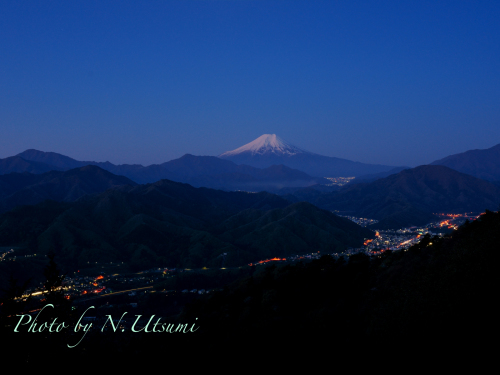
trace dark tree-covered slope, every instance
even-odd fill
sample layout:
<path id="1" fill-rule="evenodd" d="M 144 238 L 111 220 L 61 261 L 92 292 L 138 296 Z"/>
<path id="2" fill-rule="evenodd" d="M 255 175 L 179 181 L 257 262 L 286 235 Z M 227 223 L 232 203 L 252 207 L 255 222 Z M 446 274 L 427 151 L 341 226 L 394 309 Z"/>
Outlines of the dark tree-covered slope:
<path id="1" fill-rule="evenodd" d="M 455 154 L 433 162 L 432 165 L 442 165 L 467 174 L 483 179 L 491 181 L 500 181 L 500 144 L 487 149 L 470 150 L 463 153 Z"/>
<path id="2" fill-rule="evenodd" d="M 181 318 L 185 320 L 199 318 L 201 334 L 193 343 L 205 344 L 216 338 L 221 348 L 236 348 L 250 350 L 254 342 L 268 343 L 291 350 L 301 342 L 321 349 L 329 339 L 328 349 L 349 349 L 361 343 L 369 350 L 396 344 L 405 346 L 401 349 L 412 350 L 437 345 L 441 348 L 470 348 L 477 345 L 485 348 L 495 320 L 494 297 L 496 289 L 498 244 L 500 240 L 500 213 L 487 212 L 480 219 L 462 226 L 448 238 L 426 237 L 407 251 L 389 252 L 380 257 L 370 258 L 364 255 L 352 255 L 347 262 L 326 256 L 311 263 L 270 267 L 255 271 L 254 275 L 231 285 L 222 291 L 188 306 Z"/>
<path id="3" fill-rule="evenodd" d="M 373 237 L 372 232 L 349 221 L 304 202 L 293 204 L 273 194 L 263 193 L 227 192 L 191 186 L 166 180 L 162 180 L 154 184 L 116 187 L 98 195 L 87 195 L 72 203 L 45 202 L 38 205 L 19 207 L 0 216 L 0 246 L 18 245 L 31 248 L 35 252 L 43 254 L 53 250 L 68 269 L 83 267 L 92 262 L 106 262 L 123 261 L 137 269 L 164 266 L 174 267 L 183 266 L 191 268 L 221 264 L 221 254 L 227 253 L 226 265 L 240 265 L 267 257 L 282 256 L 310 252 L 332 252 L 341 251 L 347 247 L 360 245 L 364 238 Z"/>
<path id="4" fill-rule="evenodd" d="M 133 186 L 137 184 L 126 177 L 115 175 L 96 166 L 87 166 L 78 168 L 63 172 L 61 171 L 52 171 L 41 174 L 19 173 L 12 173 L 4 175 L 0 175 L 0 212 L 4 212 L 21 205 L 35 204 L 43 201 L 47 199 L 58 201 L 74 201 L 85 195 L 100 193 L 110 188 L 122 185 L 129 185 Z"/>

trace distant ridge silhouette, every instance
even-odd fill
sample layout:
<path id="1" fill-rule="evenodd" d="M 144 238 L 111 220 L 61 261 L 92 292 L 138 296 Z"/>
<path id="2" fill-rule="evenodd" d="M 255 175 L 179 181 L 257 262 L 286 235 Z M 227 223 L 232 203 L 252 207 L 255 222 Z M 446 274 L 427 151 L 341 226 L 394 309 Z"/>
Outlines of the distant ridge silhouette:
<path id="1" fill-rule="evenodd" d="M 462 153 L 451 155 L 442 159 L 434 161 L 431 165 L 442 165 L 467 174 L 490 181 L 500 181 L 500 144 L 487 149 L 470 150 Z"/>
<path id="2" fill-rule="evenodd" d="M 312 176 L 325 177 L 346 177 L 357 176 L 388 171 L 394 168 L 394 166 L 390 166 L 367 164 L 334 157 L 325 156 L 306 151 L 288 143 L 275 134 L 264 134 L 251 142 L 234 150 L 225 152 L 218 157 L 232 161 L 238 164 L 250 165 L 259 168 L 263 168 L 278 164 L 282 164 L 291 168 L 300 170 Z"/>

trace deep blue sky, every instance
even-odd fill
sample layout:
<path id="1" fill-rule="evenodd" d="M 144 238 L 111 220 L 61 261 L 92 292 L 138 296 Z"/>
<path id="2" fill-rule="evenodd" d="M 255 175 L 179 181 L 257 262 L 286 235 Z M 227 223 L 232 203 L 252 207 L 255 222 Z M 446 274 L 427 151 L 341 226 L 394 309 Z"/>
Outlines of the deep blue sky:
<path id="1" fill-rule="evenodd" d="M 114 163 L 159 163 L 190 153 L 197 155 L 216 155 L 249 142 L 265 133 L 275 133 L 292 144 L 317 153 L 371 163 L 414 166 L 469 149 L 488 148 L 500 142 L 500 2 L 496 1 L 360 1 L 86 1 L 0 1 L 0 159 L 31 148 L 62 153 L 80 160 L 110 161 Z"/>

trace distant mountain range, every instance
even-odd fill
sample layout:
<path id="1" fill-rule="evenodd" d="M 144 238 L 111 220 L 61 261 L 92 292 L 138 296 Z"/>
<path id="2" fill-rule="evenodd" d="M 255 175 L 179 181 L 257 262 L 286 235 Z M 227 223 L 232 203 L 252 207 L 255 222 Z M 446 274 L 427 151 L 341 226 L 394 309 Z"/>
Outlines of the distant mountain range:
<path id="1" fill-rule="evenodd" d="M 254 141 L 235 150 L 224 153 L 219 157 L 186 155 L 180 158 L 156 165 L 115 165 L 109 162 L 79 161 L 57 153 L 27 150 L 17 155 L 0 160 L 0 213 L 24 204 L 33 204 L 49 199 L 60 201 L 73 201 L 87 194 L 95 194 L 117 186 L 149 183 L 166 179 L 190 184 L 195 187 L 206 187 L 228 191 L 241 190 L 253 192 L 260 191 L 275 192 L 294 202 L 307 201 L 325 209 L 345 211 L 355 215 L 381 220 L 379 227 L 396 227 L 424 224 L 433 218 L 433 212 L 474 211 L 498 208 L 500 172 L 500 145 L 484 150 L 473 150 L 436 161 L 431 165 L 414 168 L 375 166 L 314 154 L 289 144 L 274 134 L 265 134 Z M 315 178 L 310 175 L 329 175 L 353 176 L 360 172 L 355 180 L 342 188 L 328 185 L 330 181 L 323 178 Z M 255 166 L 238 163 L 245 160 Z M 373 167 L 385 169 L 373 172 Z M 366 174 L 366 168 L 371 169 L 371 174 Z M 493 184 L 477 178 L 491 180 Z M 94 168 L 82 168 L 92 164 Z"/>
<path id="2" fill-rule="evenodd" d="M 434 219 L 433 213 L 472 212 L 482 212 L 486 209 L 494 210 L 498 209 L 500 202 L 500 187 L 488 182 L 443 166 L 431 165 L 425 165 L 411 169 L 407 169 L 387 177 L 368 183 L 361 183 L 345 187 L 336 192 L 324 193 L 303 189 L 296 192 L 290 196 L 284 195 L 288 199 L 293 200 L 293 196 L 297 196 L 299 200 L 306 200 L 324 209 L 341 211 L 354 216 L 371 218 L 381 220 L 375 226 L 380 229 L 391 228 L 398 228 L 414 225 L 423 225 Z"/>
<path id="3" fill-rule="evenodd" d="M 500 144 L 487 149 L 470 150 L 463 153 L 455 154 L 433 162 L 431 165 L 443 165 L 463 173 L 471 175 L 475 177 L 491 181 L 500 181 Z"/>
<path id="4" fill-rule="evenodd" d="M 114 174 L 125 176 L 138 183 L 150 183 L 164 179 L 224 190 L 242 190 L 257 191 L 262 190 L 277 191 L 282 188 L 293 188 L 329 184 L 323 177 L 357 177 L 350 183 L 367 182 L 389 176 L 409 167 L 394 167 L 361 163 L 338 158 L 319 155 L 289 144 L 275 134 L 264 134 L 255 140 L 232 151 L 225 152 L 217 157 L 187 155 L 164 163 L 147 166 L 136 164 L 115 165 L 109 162 L 79 161 L 63 155 L 51 152 L 44 152 L 31 149 L 14 156 L 0 160 L 0 175 L 15 172 L 21 173 L 28 172 L 37 174 L 55 170 L 63 171 L 89 165 L 95 165 Z M 485 150 L 472 150 L 435 161 L 430 165 L 443 165 L 461 172 L 490 181 L 500 183 L 500 144 Z"/>
<path id="5" fill-rule="evenodd" d="M 52 250 L 57 253 L 59 261 L 68 269 L 74 270 L 95 262 L 125 262 L 133 268 L 140 269 L 162 266 L 175 267 L 180 266 L 192 268 L 206 266 L 239 265 L 270 257 L 284 257 L 294 254 L 317 252 L 336 252 L 352 246 L 360 246 L 365 238 L 373 238 L 373 232 L 350 221 L 318 208 L 306 202 L 292 204 L 284 199 L 268 193 L 227 192 L 204 188 L 195 188 L 189 185 L 166 180 L 151 184 L 135 186 L 125 185 L 111 189 L 97 195 L 86 195 L 74 203 L 46 201 L 36 205 L 19 207 L 0 216 L 0 246 L 27 246 L 31 252 L 44 254 Z"/>
<path id="6" fill-rule="evenodd" d="M 56 167 L 56 166 L 34 161 L 17 156 L 11 156 L 0 160 L 0 175 L 4 174 L 13 173 L 21 173 L 25 172 L 38 174 L 48 172 L 54 170 L 65 170 L 62 168 Z"/>
<path id="7" fill-rule="evenodd" d="M 160 165 L 167 170 L 174 176 L 173 180 L 188 183 L 194 186 L 216 188 L 230 190 L 250 190 L 254 191 L 265 190 L 272 191 L 285 187 L 308 186 L 315 184 L 323 184 L 328 183 L 328 180 L 321 178 L 315 178 L 301 171 L 287 167 L 283 165 L 272 165 L 266 168 L 261 169 L 245 165 L 238 165 L 230 161 L 210 156 L 196 156 L 187 154 L 182 157 L 162 164 Z"/>
<path id="8" fill-rule="evenodd" d="M 43 173 L 53 170 L 64 171 L 89 165 L 95 165 L 116 175 L 124 176 L 140 184 L 155 182 L 164 179 L 191 184 L 196 187 L 207 187 L 225 190 L 273 191 L 286 187 L 307 186 L 328 183 L 325 179 L 312 177 L 303 172 L 281 165 L 276 165 L 261 169 L 244 165 L 237 165 L 230 161 L 211 156 L 196 156 L 187 154 L 180 158 L 165 163 L 147 166 L 137 165 L 115 165 L 109 162 L 79 161 L 57 153 L 32 150 L 26 150 L 16 156 L 0 160 L 0 175 L 13 172 Z"/>
<path id="9" fill-rule="evenodd" d="M 434 219 L 433 213 L 468 212 L 481 212 L 486 209 L 495 210 L 500 203 L 500 187 L 489 182 L 458 172 L 446 167 L 428 165 L 402 171 L 374 181 L 348 185 L 342 187 L 329 187 L 322 185 L 314 185 L 308 188 L 284 188 L 279 190 L 280 195 L 292 202 L 307 201 L 323 209 L 341 211 L 345 214 L 382 220 L 376 228 L 397 228 L 407 226 L 424 224 Z M 47 199 L 63 202 L 72 202 L 85 196 L 100 193 L 112 188 L 128 185 L 135 186 L 135 182 L 125 177 L 115 175 L 96 166 L 89 165 L 67 171 L 52 171 L 41 174 L 15 173 L 0 175 L 0 212 L 5 212 L 21 205 L 37 204 Z M 237 166 L 230 162 L 217 159 L 217 163 L 213 164 L 212 157 L 196 157 L 189 155 L 171 162 L 171 171 L 185 180 L 215 185 L 222 180 L 229 181 L 227 174 L 215 174 L 219 171 L 213 167 L 220 163 L 228 163 L 238 170 L 248 169 L 248 174 L 235 172 L 231 176 L 234 182 L 237 178 L 244 178 L 243 183 L 248 184 L 252 181 L 262 181 L 280 176 L 283 180 L 289 176 L 295 181 L 302 176 L 302 172 L 291 170 L 283 166 L 275 166 L 262 170 L 246 166 Z M 214 173 L 203 178 L 197 177 L 198 169 L 203 170 L 205 160 L 209 165 L 206 170 Z M 252 177 L 250 173 L 257 173 L 261 180 Z M 193 169 L 193 161 L 200 163 Z M 191 167 L 183 168 L 184 163 Z"/>
<path id="10" fill-rule="evenodd" d="M 231 151 L 225 152 L 218 157 L 240 164 L 250 165 L 259 168 L 264 168 L 278 164 L 282 164 L 291 168 L 301 170 L 312 176 L 331 177 L 345 177 L 358 176 L 388 171 L 394 168 L 394 166 L 388 166 L 362 163 L 334 157 L 330 157 L 317 154 L 303 150 L 286 142 L 275 134 L 264 134 L 250 143 Z"/>

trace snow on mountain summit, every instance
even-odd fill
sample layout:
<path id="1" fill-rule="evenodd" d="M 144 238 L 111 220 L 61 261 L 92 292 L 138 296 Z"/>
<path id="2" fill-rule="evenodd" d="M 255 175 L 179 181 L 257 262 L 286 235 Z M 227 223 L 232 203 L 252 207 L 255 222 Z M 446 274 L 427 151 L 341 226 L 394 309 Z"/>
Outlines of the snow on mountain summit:
<path id="1" fill-rule="evenodd" d="M 226 152 L 218 156 L 223 158 L 233 156 L 244 153 L 248 153 L 252 155 L 261 155 L 271 153 L 289 156 L 302 153 L 310 153 L 286 142 L 275 134 L 264 134 L 253 141 L 234 150 Z"/>

